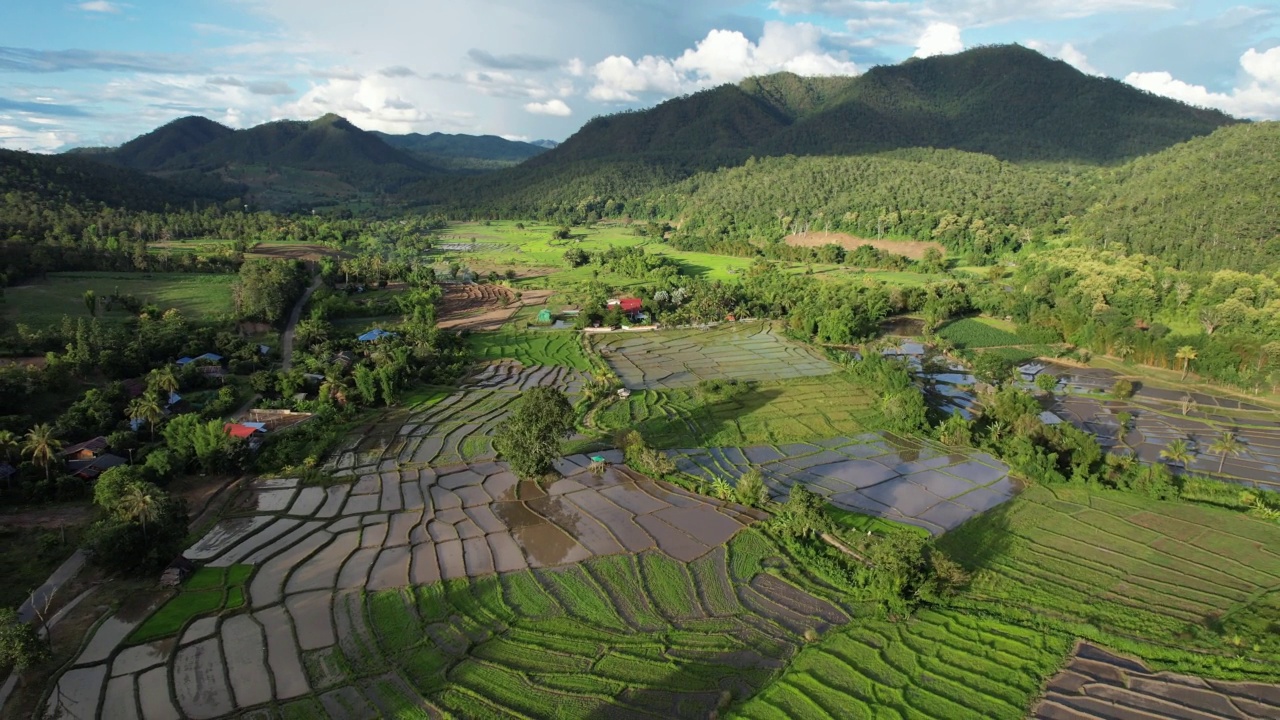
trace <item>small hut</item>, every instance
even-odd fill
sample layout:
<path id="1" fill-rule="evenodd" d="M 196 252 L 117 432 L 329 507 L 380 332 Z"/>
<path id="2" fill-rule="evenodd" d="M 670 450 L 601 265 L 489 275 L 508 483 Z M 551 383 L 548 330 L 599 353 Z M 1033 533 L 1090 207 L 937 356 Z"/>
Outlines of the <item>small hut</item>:
<path id="1" fill-rule="evenodd" d="M 549 309 L 544 308 L 538 313 L 536 322 L 539 324 L 548 325 L 553 324 L 553 317 Z"/>

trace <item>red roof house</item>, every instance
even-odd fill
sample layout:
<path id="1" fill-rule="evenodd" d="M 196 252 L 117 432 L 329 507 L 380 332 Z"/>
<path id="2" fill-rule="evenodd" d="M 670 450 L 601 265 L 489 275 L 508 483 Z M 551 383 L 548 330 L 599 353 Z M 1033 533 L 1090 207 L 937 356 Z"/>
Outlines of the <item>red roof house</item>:
<path id="1" fill-rule="evenodd" d="M 237 423 L 224 423 L 224 432 L 233 437 L 241 439 L 247 439 L 259 432 L 258 428 L 253 427 Z"/>

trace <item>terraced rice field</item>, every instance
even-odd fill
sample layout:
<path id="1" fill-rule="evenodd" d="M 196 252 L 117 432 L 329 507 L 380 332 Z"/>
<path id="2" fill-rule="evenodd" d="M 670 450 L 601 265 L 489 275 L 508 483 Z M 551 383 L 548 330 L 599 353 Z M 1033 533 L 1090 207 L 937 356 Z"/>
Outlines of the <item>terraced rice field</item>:
<path id="1" fill-rule="evenodd" d="M 254 566 L 244 612 L 199 616 L 180 624 L 171 636 L 131 646 L 127 639 L 154 608 L 106 619 L 55 688 L 48 715 L 91 716 L 103 706 L 119 717 L 217 717 L 268 703 L 310 696 L 328 706 L 322 691 L 340 679 L 376 675 L 364 689 L 339 689 L 350 702 L 369 700 L 386 712 L 415 706 L 415 686 L 425 693 L 439 680 L 435 672 L 460 661 L 449 691 L 465 695 L 466 678 L 503 687 L 510 676 L 492 669 L 493 660 L 463 656 L 486 649 L 500 655 L 499 645 L 474 645 L 515 625 L 516 613 L 501 610 L 502 597 L 489 592 L 462 603 L 471 578 L 490 578 L 478 587 L 525 587 L 518 606 L 542 624 L 512 640 L 513 647 L 535 645 L 541 632 L 572 646 L 575 634 L 564 624 L 579 621 L 584 632 L 611 628 L 616 652 L 586 645 L 603 675 L 633 692 L 649 678 L 655 691 L 668 688 L 665 677 L 701 660 L 708 644 L 738 652 L 758 647 L 759 626 L 773 622 L 780 637 L 844 621 L 844 614 L 813 599 L 797 599 L 801 608 L 823 605 L 813 623 L 789 626 L 800 614 L 783 608 L 777 621 L 746 623 L 740 640 L 718 639 L 739 606 L 691 604 L 698 561 L 725 569 L 723 544 L 760 516 L 758 512 L 678 490 L 614 466 L 598 476 L 585 468 L 588 458 L 566 459 L 569 476 L 544 489 L 518 480 L 502 465 L 492 464 L 367 476 L 351 486 L 300 487 L 292 480 L 260 480 L 250 487 L 252 514 L 224 521 L 186 554 L 210 568 Z M 590 572 L 578 563 L 611 555 L 621 557 L 611 563 L 638 563 L 653 604 L 619 586 L 612 589 L 628 604 L 614 611 Z M 634 635 L 624 619 L 629 608 L 645 621 L 662 618 L 703 639 Z M 732 660 L 706 660 L 731 667 L 712 671 L 701 703 L 718 701 L 720 677 L 749 678 Z M 773 609 L 788 592 L 739 590 L 737 602 Z M 417 633 L 415 607 L 428 614 L 431 626 Z M 461 618 L 439 605 L 438 594 L 457 604 Z M 725 593 L 730 581 L 722 576 L 706 594 Z M 443 708 L 468 701 L 441 698 Z M 385 674 L 403 666 L 403 679 Z M 493 579 L 517 572 L 525 579 Z M 386 655 L 403 662 L 387 666 Z"/>
<path id="2" fill-rule="evenodd" d="M 1154 717 L 1178 718 L 1185 720 L 1214 720 L 1222 718 L 1235 718 L 1263 720 L 1280 717 L 1280 688 L 1274 685 L 1213 681 L 1167 672 L 1155 673 L 1138 661 L 1115 654 L 1087 643 L 1081 643 L 1069 665 L 1051 679 L 1045 689 L 1044 696 L 1030 716 L 1036 720 L 1086 720 L 1103 716 L 1120 720 L 1147 720 Z"/>
<path id="3" fill-rule="evenodd" d="M 1031 486 L 1015 500 L 943 536 L 939 546 L 976 572 L 965 601 L 982 610 L 1059 619 L 1066 623 L 1086 623 L 1111 637 L 1142 638 L 1177 649 L 1196 648 L 1236 655 L 1240 648 L 1213 629 L 1219 620 L 1254 603 L 1266 593 L 1280 589 L 1280 526 L 1235 512 L 1145 499 L 1125 493 Z M 1261 669 L 1246 662 L 1239 669 L 1248 674 Z M 1246 649 L 1256 640 L 1242 636 L 1241 642 Z"/>
<path id="4" fill-rule="evenodd" d="M 1041 688 L 1042 678 L 1056 670 L 1071 644 L 1065 635 L 1054 635 L 948 611 L 923 611 L 904 622 L 861 621 L 836 631 L 801 652 L 778 680 L 727 716 L 762 720 L 906 718 L 932 718 L 938 720 L 1020 720 Z"/>
<path id="5" fill-rule="evenodd" d="M 559 387 L 572 398 L 580 392 L 585 377 L 565 367 L 525 367 L 512 361 L 486 364 L 457 392 L 431 398 L 401 411 L 390 413 L 349 441 L 335 455 L 327 466 L 335 476 L 344 477 L 405 467 L 443 466 L 495 458 L 491 440 L 495 426 L 504 419 L 521 391 L 540 385 Z"/>
<path id="6" fill-rule="evenodd" d="M 693 386 L 705 379 L 773 380 L 826 375 L 836 371 L 836 367 L 813 349 L 788 341 L 772 323 L 731 323 L 705 330 L 694 329 L 641 333 L 624 333 L 595 336 L 595 345 L 628 389 L 669 389 Z"/>
<path id="7" fill-rule="evenodd" d="M 1018 489 L 1003 463 L 983 453 L 959 454 L 933 443 L 886 434 L 870 433 L 851 438 L 840 437 L 818 442 L 736 448 L 690 448 L 668 452 L 679 471 L 708 482 L 720 477 L 734 482 L 752 468 L 760 470 L 773 497 L 784 499 L 793 485 L 800 482 L 838 508 L 919 526 L 937 535 L 1011 499 Z"/>
<path id="8" fill-rule="evenodd" d="M 513 330 L 502 330 L 494 332 L 475 333 L 469 336 L 467 342 L 474 355 L 480 360 L 514 360 L 526 366 L 563 367 L 583 372 L 590 372 L 591 366 L 583 350 L 579 334 L 575 332 L 547 331 L 524 332 Z"/>
<path id="9" fill-rule="evenodd" d="M 666 448 L 699 446 L 718 447 L 787 443 L 822 438 L 854 435 L 865 431 L 867 416 L 874 411 L 874 400 L 867 388 L 849 381 L 843 374 L 837 373 L 817 378 L 801 378 L 757 384 L 748 392 L 725 399 L 708 401 L 691 389 L 636 391 L 628 399 L 616 401 L 596 414 L 594 421 L 603 430 L 637 429 L 653 447 Z"/>

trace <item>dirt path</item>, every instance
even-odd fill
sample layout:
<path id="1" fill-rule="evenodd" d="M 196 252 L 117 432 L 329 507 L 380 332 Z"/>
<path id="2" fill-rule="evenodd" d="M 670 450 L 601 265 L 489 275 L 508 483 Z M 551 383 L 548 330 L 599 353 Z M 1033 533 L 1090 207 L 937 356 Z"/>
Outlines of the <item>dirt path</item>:
<path id="1" fill-rule="evenodd" d="M 281 354 L 283 371 L 291 370 L 294 332 L 302 311 L 312 294 L 322 283 L 321 277 L 317 274 L 313 279 L 312 283 L 298 300 L 291 313 L 287 324 L 282 334 Z"/>

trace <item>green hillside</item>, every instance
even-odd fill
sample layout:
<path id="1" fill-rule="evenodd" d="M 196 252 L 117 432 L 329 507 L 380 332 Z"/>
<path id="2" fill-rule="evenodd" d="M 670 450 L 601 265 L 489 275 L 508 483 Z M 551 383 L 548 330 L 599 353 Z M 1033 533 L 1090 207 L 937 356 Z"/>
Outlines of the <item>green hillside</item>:
<path id="1" fill-rule="evenodd" d="M 1187 270 L 1227 268 L 1253 271 L 1276 266 L 1280 255 L 1280 217 L 1276 211 L 1280 174 L 1280 123 L 1267 122 L 1229 127 L 1124 166 L 1110 174 L 1099 202 L 1078 223 L 1079 234 L 1087 239 L 1134 252 L 1156 255 Z"/>
<path id="2" fill-rule="evenodd" d="M 490 170 L 513 166 L 529 158 L 546 152 L 548 148 L 529 143 L 509 140 L 497 136 L 436 133 L 426 134 L 414 133 L 398 135 L 375 131 L 371 133 L 390 146 L 410 153 L 432 166 L 452 170 Z"/>

